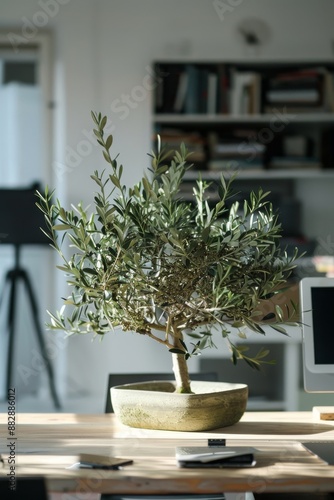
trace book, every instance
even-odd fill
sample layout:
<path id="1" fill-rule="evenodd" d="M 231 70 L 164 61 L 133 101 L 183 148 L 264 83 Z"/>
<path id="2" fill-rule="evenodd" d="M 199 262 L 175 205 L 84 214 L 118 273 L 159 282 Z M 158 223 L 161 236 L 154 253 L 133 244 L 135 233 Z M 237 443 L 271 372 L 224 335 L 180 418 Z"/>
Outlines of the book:
<path id="1" fill-rule="evenodd" d="M 266 149 L 265 145 L 258 142 L 254 142 L 238 141 L 236 142 L 232 141 L 230 142 L 221 142 L 217 144 L 214 148 L 212 152 L 215 156 L 230 156 L 234 155 L 236 156 L 255 155 L 262 154 Z"/>
<path id="2" fill-rule="evenodd" d="M 207 113 L 210 114 L 215 114 L 217 111 L 217 103 L 218 81 L 218 74 L 211 71 L 208 75 L 208 80 L 207 101 Z"/>
<path id="3" fill-rule="evenodd" d="M 208 162 L 208 169 L 211 171 L 225 171 L 240 170 L 250 172 L 256 172 L 263 171 L 265 167 L 264 168 L 264 163 L 263 159 L 241 159 L 229 158 L 227 159 L 213 159 Z"/>
<path id="4" fill-rule="evenodd" d="M 303 69 L 280 72 L 276 73 L 269 77 L 268 81 L 269 87 L 274 88 L 274 87 L 278 88 L 301 88 L 303 87 L 312 88 L 320 83 L 327 69 L 322 67 L 318 67 L 316 68 Z"/>
<path id="5" fill-rule="evenodd" d="M 188 88 L 189 74 L 185 71 L 183 71 L 180 75 L 176 92 L 174 104 L 173 109 L 173 111 L 177 113 L 181 113 L 183 111 L 185 103 L 186 96 Z"/>
<path id="6" fill-rule="evenodd" d="M 222 114 L 226 114 L 230 112 L 230 82 L 228 70 L 224 64 L 219 64 L 218 69 L 218 83 L 217 108 L 217 112 Z"/>
<path id="7" fill-rule="evenodd" d="M 306 104 L 301 103 L 297 106 L 296 103 L 291 104 L 284 104 L 284 105 L 276 103 L 276 104 L 272 103 L 271 105 L 265 105 L 263 108 L 263 114 L 271 114 L 275 115 L 275 114 L 279 113 L 283 115 L 290 114 L 292 115 L 297 114 L 305 114 L 310 113 L 308 114 L 322 113 L 326 111 L 325 106 L 317 106 L 310 103 Z"/>
<path id="8" fill-rule="evenodd" d="M 189 162 L 203 162 L 206 156 L 204 147 L 205 145 L 205 141 L 203 137 L 197 132 L 188 132 L 181 129 L 164 128 L 158 132 L 161 139 L 162 145 L 172 152 L 171 154 L 174 155 L 173 151 L 179 150 L 180 144 L 183 142 L 191 155 L 189 157 Z"/>
<path id="9" fill-rule="evenodd" d="M 257 114 L 261 113 L 261 91 L 262 93 L 261 86 L 261 75 L 256 73 L 254 73 L 251 84 L 249 85 L 248 89 L 249 95 L 249 99 L 248 110 L 249 114 Z"/>
<path id="10" fill-rule="evenodd" d="M 232 67 L 231 74 L 231 80 L 230 103 L 230 112 L 232 115 L 249 114 L 251 109 L 253 108 L 253 102 L 251 105 L 251 99 L 255 99 L 253 95 L 258 95 L 259 91 L 254 92 L 253 86 L 259 84 L 259 80 L 254 72 L 243 71 L 239 71 Z"/>
<path id="11" fill-rule="evenodd" d="M 326 71 L 324 79 L 324 86 L 325 104 L 326 110 L 329 112 L 334 112 L 334 75 L 331 71 Z"/>
<path id="12" fill-rule="evenodd" d="M 238 446 L 234 447 L 227 446 L 221 447 L 196 447 L 186 446 L 184 447 L 176 447 L 176 451 L 175 453 L 177 462 L 180 467 L 195 467 L 200 468 L 207 467 L 211 468 L 234 467 L 251 467 L 255 465 L 256 461 L 254 457 L 255 448 Z"/>
<path id="13" fill-rule="evenodd" d="M 159 72 L 163 75 L 162 82 L 157 86 L 161 85 L 161 89 L 159 91 L 160 95 L 159 98 L 160 106 L 156 110 L 157 113 L 174 113 L 175 111 L 174 107 L 177 99 L 177 95 L 180 90 L 180 79 L 183 74 L 183 70 L 184 66 L 179 64 L 164 64 L 162 69 L 161 67 Z"/>
<path id="14" fill-rule="evenodd" d="M 248 157 L 249 158 L 262 157 L 266 150 L 266 145 L 258 141 L 252 130 L 235 129 L 231 135 L 223 138 L 214 132 L 209 133 L 207 139 L 209 152 L 212 159 L 237 157 L 242 158 Z"/>
<path id="15" fill-rule="evenodd" d="M 199 94 L 198 77 L 198 67 L 193 64 L 186 64 L 185 69 L 187 75 L 188 83 L 187 92 L 185 98 L 184 113 L 188 114 L 198 113 L 198 98 Z"/>
<path id="16" fill-rule="evenodd" d="M 318 89 L 289 89 L 287 90 L 272 90 L 267 92 L 266 97 L 267 101 L 273 103 L 273 102 L 282 103 L 286 102 L 303 103 L 318 103 L 320 96 Z"/>
<path id="17" fill-rule="evenodd" d="M 293 156 L 289 156 L 285 157 L 273 157 L 270 161 L 268 167 L 271 169 L 314 169 L 316 170 L 321 168 L 321 161 L 317 158 L 313 158 Z"/>

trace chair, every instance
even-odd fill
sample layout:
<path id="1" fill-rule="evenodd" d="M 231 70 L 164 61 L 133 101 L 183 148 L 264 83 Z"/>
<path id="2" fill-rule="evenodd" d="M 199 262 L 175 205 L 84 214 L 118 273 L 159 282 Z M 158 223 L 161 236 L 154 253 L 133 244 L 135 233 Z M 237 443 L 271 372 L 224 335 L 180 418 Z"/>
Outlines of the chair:
<path id="1" fill-rule="evenodd" d="M 106 402 L 105 413 L 113 413 L 113 410 L 110 395 L 110 388 L 114 386 L 133 383 L 139 382 L 143 382 L 155 380 L 174 380 L 174 375 L 169 373 L 125 373 L 123 374 L 109 374 L 108 381 Z M 219 380 L 216 372 L 206 372 L 204 373 L 196 373 L 190 374 L 191 381 L 192 380 L 215 381 Z"/>
<path id="2" fill-rule="evenodd" d="M 43 477 L 36 477 L 32 478 L 24 477 L 15 477 L 12 484 L 10 478 L 6 477 L 0 477 L 0 496 L 1 500 L 24 500 L 28 499 L 41 500 L 48 500 L 48 496 L 47 491 L 45 480 Z M 14 489 L 11 489 L 11 485 Z"/>

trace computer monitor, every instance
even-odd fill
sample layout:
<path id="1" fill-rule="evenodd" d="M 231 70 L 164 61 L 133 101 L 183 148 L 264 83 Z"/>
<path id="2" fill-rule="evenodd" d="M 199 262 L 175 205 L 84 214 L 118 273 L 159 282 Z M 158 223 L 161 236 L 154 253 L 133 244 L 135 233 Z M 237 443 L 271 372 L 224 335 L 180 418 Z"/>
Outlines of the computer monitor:
<path id="1" fill-rule="evenodd" d="M 334 393 L 334 278 L 320 277 L 307 277 L 300 280 L 300 308 L 302 325 L 303 341 L 303 368 L 304 388 L 306 392 L 329 393 Z"/>

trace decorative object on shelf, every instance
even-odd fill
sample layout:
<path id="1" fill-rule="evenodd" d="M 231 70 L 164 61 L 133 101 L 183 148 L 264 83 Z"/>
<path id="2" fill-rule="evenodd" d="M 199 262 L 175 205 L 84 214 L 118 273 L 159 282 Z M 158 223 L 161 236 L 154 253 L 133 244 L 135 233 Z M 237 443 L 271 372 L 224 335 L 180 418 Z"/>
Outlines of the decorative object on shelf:
<path id="1" fill-rule="evenodd" d="M 261 46 L 265 45 L 270 40 L 271 32 L 269 25 L 264 21 L 254 17 L 244 19 L 237 25 L 237 33 L 241 39 L 242 43 L 246 46 L 249 52 L 249 55 L 257 55 L 259 51 Z"/>
<path id="2" fill-rule="evenodd" d="M 173 158 L 158 145 L 157 153 L 152 153 L 152 166 L 149 175 L 145 175 L 139 183 L 128 189 L 122 183 L 123 166 L 111 157 L 112 136 L 105 137 L 106 116 L 91 113 L 96 127 L 94 131 L 110 169 L 109 173 L 95 171 L 91 177 L 99 188 L 94 197 L 95 213 L 91 213 L 80 204 L 69 212 L 58 201 L 52 203 L 53 193 L 46 189 L 44 195 L 38 192 L 38 205 L 44 214 L 48 228 L 46 232 L 65 264 L 58 268 L 66 273 L 72 291 L 60 312 L 50 314 L 51 319 L 50 328 L 73 334 L 94 333 L 98 338 L 117 327 L 151 338 L 169 350 L 172 357 L 175 382 L 170 384 L 176 398 L 175 407 L 179 406 L 185 395 L 197 391 L 189 379 L 187 362 L 189 358 L 200 354 L 203 349 L 215 347 L 214 330 L 225 339 L 229 346 L 233 364 L 242 359 L 253 368 L 259 368 L 268 352 L 263 349 L 250 358 L 244 345 L 236 345 L 239 338 L 246 338 L 247 329 L 265 336 L 264 324 L 281 333 L 286 333 L 283 324 L 296 324 L 292 319 L 295 312 L 295 304 L 286 304 L 286 310 L 277 305 L 272 313 L 264 315 L 261 311 L 261 303 L 270 297 L 284 292 L 287 279 L 292 271 L 297 254 L 289 257 L 279 248 L 281 228 L 276 215 L 262 190 L 252 193 L 242 204 L 232 203 L 234 174 L 228 178 L 220 177 L 219 198 L 213 207 L 209 207 L 205 195 L 210 185 L 198 177 L 192 203 L 182 200 L 179 187 L 189 166 L 187 150 L 182 143 Z M 211 398 L 222 414 L 222 420 L 211 425 L 225 426 L 237 422 L 243 413 L 247 396 L 247 385 L 230 387 L 226 394 L 233 406 L 217 402 L 219 387 Z M 134 415 L 134 424 L 127 418 L 127 425 L 138 425 L 138 415 L 146 413 L 139 404 L 126 406 L 125 413 Z M 67 237 L 73 252 L 69 259 L 61 247 Z M 240 395 L 231 398 L 234 389 L 240 389 Z M 161 390 L 154 393 L 154 399 L 157 403 Z M 139 426 L 149 426 L 143 420 Z"/>

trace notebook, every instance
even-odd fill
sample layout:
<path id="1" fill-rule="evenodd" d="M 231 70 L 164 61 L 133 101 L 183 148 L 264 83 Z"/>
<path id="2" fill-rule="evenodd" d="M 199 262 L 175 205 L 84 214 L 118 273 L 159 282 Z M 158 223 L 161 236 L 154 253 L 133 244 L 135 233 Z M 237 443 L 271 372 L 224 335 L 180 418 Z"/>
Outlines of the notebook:
<path id="1" fill-rule="evenodd" d="M 250 447 L 243 447 L 239 446 L 235 447 L 226 446 L 222 447 L 211 447 L 207 446 L 197 447 L 192 447 L 186 446 L 184 447 L 176 447 L 176 458 L 179 466 L 184 467 L 197 467 L 201 468 L 206 467 L 216 468 L 231 467 L 249 467 L 254 466 L 256 462 L 254 456 L 255 449 Z"/>

